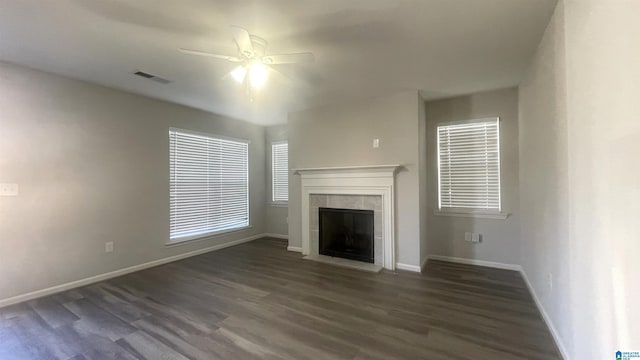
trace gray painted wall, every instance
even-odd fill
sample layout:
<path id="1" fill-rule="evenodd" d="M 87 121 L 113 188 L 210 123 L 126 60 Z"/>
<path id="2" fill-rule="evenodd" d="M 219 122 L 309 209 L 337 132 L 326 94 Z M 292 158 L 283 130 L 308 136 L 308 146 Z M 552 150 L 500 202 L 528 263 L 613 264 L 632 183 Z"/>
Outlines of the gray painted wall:
<path id="1" fill-rule="evenodd" d="M 401 164 L 405 167 L 396 177 L 396 229 L 397 261 L 404 264 L 420 266 L 420 225 L 419 188 L 419 108 L 424 105 L 417 91 L 409 91 L 389 96 L 361 101 L 357 103 L 313 109 L 289 114 L 288 122 L 289 144 L 289 164 L 292 169 L 298 168 L 344 166 Z M 301 226 L 300 181 L 299 176 L 291 174 L 289 185 L 289 246 L 301 247 Z M 380 138 L 380 146 L 377 150 L 371 146 L 374 138 Z"/>
<path id="2" fill-rule="evenodd" d="M 583 0 L 560 1 L 520 89 L 521 161 L 522 255 L 522 266 L 571 359 L 598 359 L 612 357 L 616 350 L 640 349 L 640 284 L 638 280 L 640 243 L 636 226 L 640 215 L 640 108 L 637 103 L 640 92 L 640 45 L 639 2 L 622 0 L 601 1 Z M 553 276 L 552 286 L 546 281 L 549 274 Z"/>
<path id="3" fill-rule="evenodd" d="M 0 299 L 9 297 L 238 239 L 264 233 L 265 172 L 264 131 L 262 127 L 159 101 L 0 62 L 0 182 L 20 183 L 20 194 L 16 197 L 0 197 Z M 252 229 L 170 247 L 166 246 L 169 226 L 168 130 L 171 126 L 250 140 L 250 214 Z M 115 241 L 115 252 L 104 253 L 106 241 Z M 148 86 L 162 86 L 151 82 Z"/>
<path id="4" fill-rule="evenodd" d="M 520 251 L 519 217 L 518 130 L 518 92 L 516 88 L 510 88 L 426 103 L 427 131 L 427 145 L 426 149 L 428 167 L 427 176 L 428 182 L 427 201 L 428 211 L 426 211 L 429 254 L 457 257 L 511 264 L 518 264 Z M 435 216 L 433 211 L 438 209 L 437 148 L 436 128 L 438 123 L 462 120 L 478 119 L 489 117 L 500 117 L 501 167 L 501 191 L 503 212 L 511 214 L 506 220 Z M 463 241 L 465 232 L 477 232 L 482 234 L 482 242 L 478 244 Z"/>
<path id="5" fill-rule="evenodd" d="M 265 166 L 266 172 L 266 196 L 265 219 L 266 233 L 278 235 L 288 236 L 288 226 L 287 222 L 288 210 L 288 206 L 280 204 L 274 204 L 271 202 L 272 196 L 272 162 L 271 143 L 275 141 L 288 140 L 288 129 L 286 125 L 278 125 L 265 128 L 265 144 L 266 148 L 265 153 L 266 162 Z"/>

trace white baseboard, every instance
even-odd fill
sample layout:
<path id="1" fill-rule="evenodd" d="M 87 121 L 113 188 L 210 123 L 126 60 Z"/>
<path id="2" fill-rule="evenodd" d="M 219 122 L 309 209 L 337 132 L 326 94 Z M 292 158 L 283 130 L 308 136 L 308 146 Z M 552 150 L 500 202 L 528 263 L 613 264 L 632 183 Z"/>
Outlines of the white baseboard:
<path id="1" fill-rule="evenodd" d="M 423 261 L 420 266 L 411 265 L 400 263 L 396 263 L 396 268 L 402 270 L 408 271 L 421 273 L 424 269 L 429 259 L 428 257 L 423 260 Z"/>
<path id="2" fill-rule="evenodd" d="M 429 255 L 427 259 L 436 260 L 466 264 L 473 265 L 503 269 L 517 271 L 522 271 L 521 265 L 512 264 L 508 264 L 496 262 L 487 261 L 472 259 L 455 257 L 436 255 Z"/>
<path id="3" fill-rule="evenodd" d="M 436 255 L 429 255 L 427 259 L 446 261 L 450 262 L 474 265 L 511 270 L 520 272 L 538 309 L 542 316 L 544 321 L 548 328 L 561 354 L 560 354 L 564 360 L 569 360 L 570 358 L 566 349 L 551 319 L 546 312 L 524 270 L 520 265 L 512 264 L 508 264 L 471 259 Z"/>
<path id="4" fill-rule="evenodd" d="M 288 235 L 277 234 L 273 233 L 264 233 L 263 236 L 268 237 L 282 239 L 288 240 Z"/>
<path id="5" fill-rule="evenodd" d="M 524 269 L 521 269 L 521 273 L 526 284 L 533 298 L 535 303 L 543 318 L 548 328 L 551 333 L 558 348 L 564 360 L 569 360 L 570 358 L 566 349 L 564 345 L 561 340 L 560 336 L 548 314 L 546 312 L 533 287 L 528 278 Z"/>
<path id="6" fill-rule="evenodd" d="M 136 265 L 106 273 L 74 281 L 35 291 L 19 295 L 4 299 L 0 299 L 0 308 L 46 296 L 109 279 L 153 267 L 195 256 L 232 246 L 262 238 L 268 236 L 264 234 L 260 234 L 249 237 L 224 243 L 193 251 L 160 259 L 141 264 Z"/>
<path id="7" fill-rule="evenodd" d="M 209 247 L 177 255 L 164 258 L 90 277 L 43 289 L 0 300 L 0 308 L 46 296 L 120 276 L 153 267 L 184 259 L 217 250 L 255 240 L 263 237 L 288 238 L 283 235 L 265 233 L 221 244 L 214 245 Z M 570 360 L 569 356 L 551 319 L 546 312 L 526 274 L 520 265 L 499 263 L 495 262 L 436 255 L 429 255 L 420 266 L 396 263 L 397 269 L 415 272 L 421 272 L 428 260 L 437 260 L 482 266 L 519 271 L 522 275 L 535 303 L 552 335 L 563 359 Z M 301 247 L 288 246 L 286 250 L 296 252 L 303 252 Z"/>
<path id="8" fill-rule="evenodd" d="M 429 259 L 428 255 L 423 261 L 420 267 L 420 272 L 423 272 L 428 262 Z"/>
<path id="9" fill-rule="evenodd" d="M 396 263 L 396 269 L 420 273 L 421 271 L 421 267 L 419 266 L 406 264 L 400 263 Z"/>

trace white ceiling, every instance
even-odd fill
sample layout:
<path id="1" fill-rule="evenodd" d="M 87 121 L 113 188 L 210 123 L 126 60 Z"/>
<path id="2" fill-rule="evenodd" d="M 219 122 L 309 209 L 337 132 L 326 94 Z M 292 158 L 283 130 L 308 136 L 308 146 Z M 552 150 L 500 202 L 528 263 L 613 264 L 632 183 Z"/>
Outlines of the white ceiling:
<path id="1" fill-rule="evenodd" d="M 517 85 L 539 41 L 555 5 L 556 0 L 193 0 L 0 0 L 0 60 L 14 63 L 178 103 L 265 125 L 286 122 L 286 112 L 335 103 L 340 103 L 412 89 L 420 90 L 425 98 L 436 98 Z M 281 65 L 277 68 L 286 76 L 273 75 L 251 103 L 241 86 L 225 75 L 234 65 L 221 60 L 190 56 L 176 51 L 181 47 L 236 55 L 229 25 L 241 26 L 269 41 L 268 53 L 311 51 L 316 55 L 316 62 L 308 65 Z M 164 85 L 131 75 L 137 69 L 169 79 L 172 83 Z"/>

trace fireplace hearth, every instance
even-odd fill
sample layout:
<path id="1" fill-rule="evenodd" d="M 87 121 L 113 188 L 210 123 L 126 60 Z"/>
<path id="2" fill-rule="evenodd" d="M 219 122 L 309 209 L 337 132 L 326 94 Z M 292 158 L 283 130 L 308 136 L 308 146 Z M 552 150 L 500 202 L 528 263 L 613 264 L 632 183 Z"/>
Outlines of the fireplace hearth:
<path id="1" fill-rule="evenodd" d="M 374 211 L 370 210 L 361 210 L 332 208 L 320 207 L 318 212 L 319 216 L 319 254 L 324 255 L 360 261 L 374 264 Z"/>

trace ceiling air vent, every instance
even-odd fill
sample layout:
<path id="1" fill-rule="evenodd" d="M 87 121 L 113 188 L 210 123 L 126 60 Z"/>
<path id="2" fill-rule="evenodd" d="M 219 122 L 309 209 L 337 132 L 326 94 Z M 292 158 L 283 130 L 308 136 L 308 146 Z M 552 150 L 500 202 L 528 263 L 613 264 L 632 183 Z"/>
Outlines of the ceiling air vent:
<path id="1" fill-rule="evenodd" d="M 142 71 L 135 71 L 133 74 L 162 84 L 167 84 L 171 82 L 171 81 Z"/>

